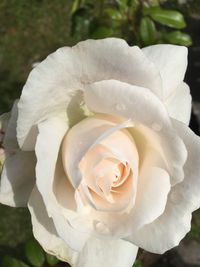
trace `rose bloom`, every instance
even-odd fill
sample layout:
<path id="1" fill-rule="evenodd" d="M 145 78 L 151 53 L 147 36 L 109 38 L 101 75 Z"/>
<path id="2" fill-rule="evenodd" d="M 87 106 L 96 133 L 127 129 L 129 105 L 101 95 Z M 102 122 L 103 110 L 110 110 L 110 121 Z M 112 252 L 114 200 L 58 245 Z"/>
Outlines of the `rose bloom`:
<path id="1" fill-rule="evenodd" d="M 191 111 L 191 98 L 188 85 L 183 80 L 187 65 L 187 48 L 173 45 L 156 45 L 141 49 L 136 46 L 131 47 L 121 39 L 109 38 L 101 40 L 90 40 L 78 43 L 77 46 L 60 48 L 32 70 L 25 85 L 20 100 L 14 104 L 11 113 L 1 117 L 3 130 L 5 134 L 3 142 L 6 158 L 1 177 L 0 202 L 12 206 L 28 206 L 31 214 L 34 236 L 48 253 L 52 254 L 76 267 L 129 267 L 133 264 L 139 247 L 154 253 L 162 253 L 177 245 L 191 228 L 191 213 L 200 206 L 200 140 L 188 127 Z"/>

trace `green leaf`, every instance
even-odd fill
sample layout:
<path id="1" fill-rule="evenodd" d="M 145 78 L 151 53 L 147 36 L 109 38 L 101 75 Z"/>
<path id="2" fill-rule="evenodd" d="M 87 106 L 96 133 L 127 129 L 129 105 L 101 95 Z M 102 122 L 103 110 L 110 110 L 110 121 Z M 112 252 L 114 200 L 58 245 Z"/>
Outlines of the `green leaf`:
<path id="1" fill-rule="evenodd" d="M 173 32 L 166 33 L 163 35 L 163 39 L 172 44 L 176 44 L 181 45 L 188 46 L 192 45 L 192 40 L 190 35 L 182 32 L 180 31 L 171 31 Z"/>
<path id="2" fill-rule="evenodd" d="M 113 8 L 106 8 L 104 11 L 107 16 L 113 20 L 121 20 L 122 18 L 122 17 L 121 13 L 117 10 Z"/>
<path id="3" fill-rule="evenodd" d="M 56 257 L 52 255 L 46 254 L 46 259 L 47 263 L 51 266 L 53 266 L 59 262 L 59 261 Z"/>
<path id="4" fill-rule="evenodd" d="M 36 267 L 40 267 L 44 264 L 45 260 L 45 258 L 43 250 L 36 240 L 34 239 L 30 239 L 25 245 L 25 254 L 27 258 L 32 265 Z"/>
<path id="5" fill-rule="evenodd" d="M 140 260 L 136 260 L 132 267 L 142 267 L 141 261 Z"/>
<path id="6" fill-rule="evenodd" d="M 71 19 L 71 32 L 72 36 L 77 38 L 79 40 L 86 38 L 88 35 L 91 22 L 92 17 L 90 11 L 91 13 L 91 11 L 89 7 L 85 7 L 83 8 L 79 8 L 73 15 Z"/>
<path id="7" fill-rule="evenodd" d="M 3 256 L 5 257 L 3 258 L 1 267 L 29 267 L 29 265 L 25 264 L 25 263 L 10 256 L 6 255 L 7 256 Z"/>
<path id="8" fill-rule="evenodd" d="M 141 20 L 139 30 L 140 36 L 142 41 L 144 45 L 150 45 L 155 43 L 156 37 L 156 31 L 155 24 L 151 19 L 147 17 L 143 17 Z"/>
<path id="9" fill-rule="evenodd" d="M 128 8 L 128 1 L 126 0 L 116 0 L 117 3 L 119 7 L 122 12 L 126 12 Z"/>
<path id="10" fill-rule="evenodd" d="M 74 14 L 72 13 L 76 12 L 76 10 L 80 7 L 81 1 L 79 0 L 74 0 L 73 4 L 72 5 L 71 12 L 69 13 Z"/>
<path id="11" fill-rule="evenodd" d="M 186 25 L 186 23 L 183 16 L 180 12 L 173 10 L 168 10 L 162 9 L 158 7 L 153 7 L 151 8 L 145 9 L 145 11 L 144 13 L 149 15 L 153 20 L 163 25 L 174 28 L 179 29 L 181 29 L 185 27 Z"/>
<path id="12" fill-rule="evenodd" d="M 109 37 L 113 35 L 113 30 L 111 28 L 102 26 L 100 27 L 99 27 L 92 33 L 91 37 L 94 38 L 104 38 Z"/>

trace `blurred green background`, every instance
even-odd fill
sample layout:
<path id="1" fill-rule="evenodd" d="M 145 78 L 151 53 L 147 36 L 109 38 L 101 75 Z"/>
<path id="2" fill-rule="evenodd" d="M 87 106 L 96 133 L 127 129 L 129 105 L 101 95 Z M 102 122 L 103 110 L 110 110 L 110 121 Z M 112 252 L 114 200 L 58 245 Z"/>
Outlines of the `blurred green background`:
<path id="1" fill-rule="evenodd" d="M 183 45 L 190 47 L 191 60 L 186 78 L 190 85 L 190 80 L 193 88 L 192 93 L 196 100 L 200 100 L 199 90 L 197 90 L 199 81 L 195 75 L 200 73 L 196 68 L 198 64 L 193 64 L 200 45 L 199 38 L 200 1 L 185 1 L 181 0 L 163 1 L 154 0 L 150 1 L 127 0 L 24 0 L 0 0 L 0 113 L 9 111 L 14 100 L 20 96 L 21 91 L 33 64 L 42 60 L 49 54 L 60 47 L 74 45 L 79 41 L 91 38 L 119 37 L 124 39 L 131 45 L 145 46 L 160 43 L 169 43 Z M 30 217 L 26 209 L 20 208 L 15 209 L 0 205 L 0 266 L 4 267 L 49 266 L 63 266 L 61 262 L 57 262 L 55 258 L 46 256 L 32 237 Z M 186 241 L 195 240 L 200 241 L 200 219 L 199 212 L 195 212 L 193 220 L 193 227 L 191 233 L 187 236 Z M 142 252 L 140 258 L 135 266 L 157 266 L 145 262 Z M 198 134 L 198 127 L 197 120 L 193 117 L 191 126 Z M 164 265 L 161 261 L 159 266 L 179 266 L 177 265 Z"/>

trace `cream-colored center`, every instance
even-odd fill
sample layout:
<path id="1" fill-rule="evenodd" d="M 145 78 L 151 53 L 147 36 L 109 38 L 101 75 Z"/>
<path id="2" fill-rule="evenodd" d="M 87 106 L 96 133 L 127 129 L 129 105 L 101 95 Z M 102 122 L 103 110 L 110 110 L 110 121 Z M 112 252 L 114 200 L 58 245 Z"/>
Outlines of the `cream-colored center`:
<path id="1" fill-rule="evenodd" d="M 133 139 L 130 135 L 127 130 L 117 130 L 99 141 L 99 142 L 91 143 L 85 153 L 80 158 L 77 164 L 74 168 L 78 172 L 70 172 L 72 165 L 70 161 L 70 155 L 68 149 L 71 140 L 75 139 L 75 134 L 77 134 L 76 138 L 77 140 L 77 146 L 85 146 L 84 142 L 90 140 L 90 136 L 86 135 L 90 132 L 85 131 L 84 135 L 78 135 L 79 129 L 78 123 L 73 130 L 73 127 L 66 136 L 63 143 L 63 162 L 66 173 L 73 185 L 73 178 L 75 181 L 78 177 L 73 174 L 81 175 L 81 181 L 76 189 L 79 192 L 83 202 L 90 204 L 97 210 L 121 210 L 126 209 L 129 204 L 133 204 L 135 198 L 137 185 L 138 165 L 138 154 L 136 146 Z M 83 120 L 80 125 L 83 129 L 84 123 L 89 124 L 89 118 L 85 122 Z M 91 125 L 92 123 L 94 119 L 91 119 Z M 95 126 L 93 130 L 95 132 Z M 91 132 L 91 136 L 94 134 Z"/>
<path id="2" fill-rule="evenodd" d="M 97 194 L 101 197 L 104 198 L 111 203 L 113 203 L 118 193 L 119 194 L 122 187 L 130 175 L 130 165 L 126 162 L 122 162 L 110 151 L 104 146 L 99 144 L 90 150 L 89 150 L 81 161 L 79 166 L 82 173 L 84 177 L 86 183 L 89 189 Z"/>

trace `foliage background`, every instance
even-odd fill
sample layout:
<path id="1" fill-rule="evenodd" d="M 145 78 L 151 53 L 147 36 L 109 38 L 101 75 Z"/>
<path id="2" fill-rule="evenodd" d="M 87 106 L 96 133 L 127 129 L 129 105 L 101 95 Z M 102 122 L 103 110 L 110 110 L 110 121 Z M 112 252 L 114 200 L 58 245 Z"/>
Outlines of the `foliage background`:
<path id="1" fill-rule="evenodd" d="M 9 111 L 15 98 L 19 97 L 24 84 L 34 63 L 43 60 L 46 56 L 60 47 L 67 45 L 71 46 L 79 41 L 90 38 L 119 37 L 126 39 L 129 44 L 143 46 L 159 43 L 172 43 L 190 46 L 189 54 L 191 58 L 186 79 L 193 89 L 192 93 L 195 101 L 200 101 L 200 94 L 197 88 L 200 82 L 197 77 L 200 65 L 194 63 L 200 45 L 199 38 L 200 1 L 185 1 L 181 0 L 163 1 L 153 0 L 149 1 L 129 0 L 40 0 L 0 0 L 0 114 L 4 112 Z M 0 266 L 6 267 L 35 266 L 62 266 L 61 262 L 57 263 L 55 259 L 46 257 L 32 237 L 30 216 L 26 209 L 20 208 L 15 209 L 0 205 Z M 196 211 L 193 221 L 193 228 L 187 239 L 200 240 L 200 216 Z M 193 117 L 191 126 L 198 134 L 198 126 L 195 117 Z M 138 262 L 137 267 L 142 263 Z"/>

